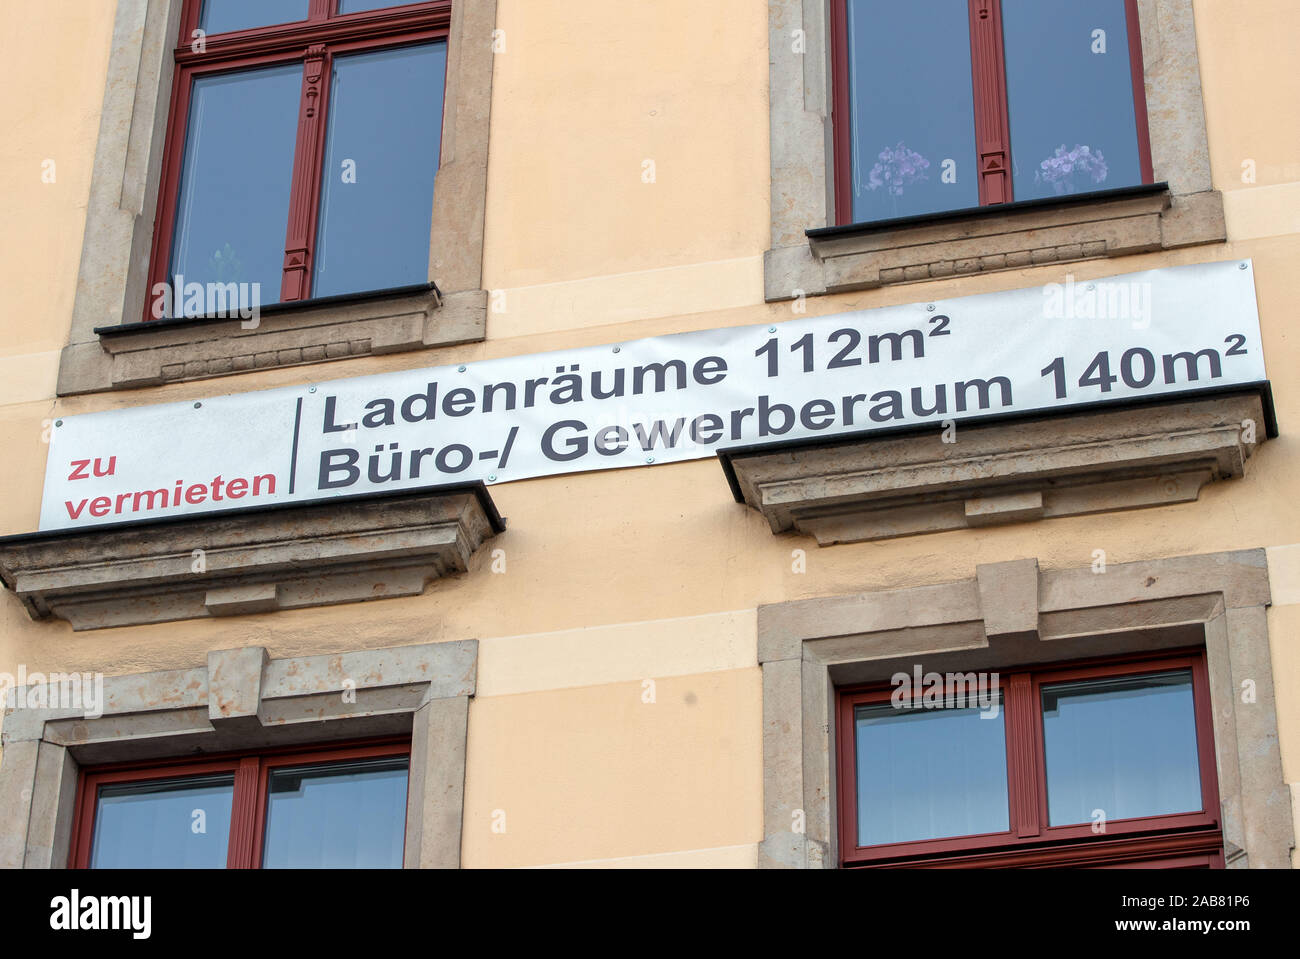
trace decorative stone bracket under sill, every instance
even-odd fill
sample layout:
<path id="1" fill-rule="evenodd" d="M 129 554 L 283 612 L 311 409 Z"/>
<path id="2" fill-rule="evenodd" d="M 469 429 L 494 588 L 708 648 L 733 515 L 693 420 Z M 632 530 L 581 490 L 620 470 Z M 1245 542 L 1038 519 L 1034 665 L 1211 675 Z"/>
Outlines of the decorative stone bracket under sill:
<path id="1" fill-rule="evenodd" d="M 227 513 L 212 513 L 159 521 L 20 535 L 0 539 L 0 581 L 20 599 L 33 619 L 61 618 L 84 630 L 356 602 L 421 594 L 431 580 L 468 570 L 470 557 L 485 540 L 504 530 L 504 523 L 482 483 L 399 494 L 338 499 Z"/>
<path id="2" fill-rule="evenodd" d="M 1268 383 L 1246 392 L 1221 393 L 1113 409 L 1097 409 L 989 424 L 957 425 L 956 442 L 943 443 L 940 429 L 901 436 L 881 436 L 721 452 L 720 457 L 736 498 L 761 512 L 777 534 L 793 529 L 814 536 L 822 546 L 1040 519 L 1165 505 L 1196 500 L 1202 487 L 1216 480 L 1240 477 L 1257 444 L 1276 434 Z"/>

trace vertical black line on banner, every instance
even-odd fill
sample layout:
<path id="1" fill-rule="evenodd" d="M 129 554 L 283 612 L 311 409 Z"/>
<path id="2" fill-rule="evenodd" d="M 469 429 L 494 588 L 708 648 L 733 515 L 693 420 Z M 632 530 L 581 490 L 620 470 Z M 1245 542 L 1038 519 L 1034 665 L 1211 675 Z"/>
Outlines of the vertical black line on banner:
<path id="1" fill-rule="evenodd" d="M 288 491 L 292 495 L 295 491 L 297 458 L 303 399 L 299 397 L 296 404 L 295 421 L 291 453 L 291 462 Z"/>

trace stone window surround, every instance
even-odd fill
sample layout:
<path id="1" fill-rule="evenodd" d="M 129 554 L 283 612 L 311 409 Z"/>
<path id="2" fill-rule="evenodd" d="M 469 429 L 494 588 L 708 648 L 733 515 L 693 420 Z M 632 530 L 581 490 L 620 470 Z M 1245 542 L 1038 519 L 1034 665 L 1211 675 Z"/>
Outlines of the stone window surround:
<path id="1" fill-rule="evenodd" d="M 763 676 L 764 839 L 759 848 L 759 868 L 832 868 L 839 863 L 835 774 L 835 687 L 883 680 L 920 662 L 927 671 L 999 669 L 1203 645 L 1207 656 L 1227 866 L 1289 868 L 1294 838 L 1290 791 L 1282 776 L 1266 610 L 1271 602 L 1265 551 L 1256 549 L 1109 565 L 1101 574 L 1088 567 L 1041 571 L 1034 558 L 979 565 L 974 579 L 762 606 L 758 610 L 758 657 Z M 1241 702 L 1242 682 L 1254 681 L 1256 702 Z M 797 810 L 804 811 L 805 833 L 791 829 Z"/>
<path id="2" fill-rule="evenodd" d="M 89 765 L 144 761 L 396 735 L 411 735 L 404 862 L 407 868 L 458 868 L 460 864 L 468 706 L 476 688 L 477 641 L 470 640 L 286 659 L 270 659 L 263 647 L 210 651 L 203 667 L 105 677 L 103 715 L 93 719 L 74 709 L 13 708 L 26 688 L 12 690 L 2 729 L 3 753 L 0 763 L 0 868 L 63 868 L 68 861 L 80 767 Z"/>
<path id="3" fill-rule="evenodd" d="M 116 12 L 69 339 L 61 355 L 57 394 L 70 395 L 210 378 L 247 371 L 481 341 L 486 331 L 487 293 L 482 288 L 487 153 L 493 62 L 491 39 L 496 20 L 496 0 L 457 0 L 452 7 L 440 166 L 436 177 L 428 287 L 377 295 L 321 299 L 267 311 L 255 329 L 243 329 L 239 321 L 141 322 L 147 296 L 149 260 L 174 70 L 174 50 L 184 0 L 115 0 Z"/>
<path id="4" fill-rule="evenodd" d="M 765 297 L 768 302 L 898 283 L 1122 255 L 1226 240 L 1222 195 L 1213 190 L 1193 16 L 1193 0 L 1138 0 L 1154 179 L 1168 189 L 1122 190 L 1091 200 L 989 207 L 965 216 L 920 218 L 893 226 L 835 227 L 829 0 L 768 0 L 769 17 L 771 184 L 771 247 L 765 255 Z M 795 30 L 802 31 L 804 54 L 793 52 Z"/>

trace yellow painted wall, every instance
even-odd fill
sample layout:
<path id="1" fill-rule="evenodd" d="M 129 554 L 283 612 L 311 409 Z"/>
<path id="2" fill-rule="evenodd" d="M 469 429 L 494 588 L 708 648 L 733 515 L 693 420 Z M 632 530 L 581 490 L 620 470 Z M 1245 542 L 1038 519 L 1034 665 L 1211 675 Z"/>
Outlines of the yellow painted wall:
<path id="1" fill-rule="evenodd" d="M 1036 555 L 1045 569 L 1083 566 L 1102 548 L 1109 563 L 1268 545 L 1276 595 L 1270 619 L 1285 779 L 1300 785 L 1300 545 L 1300 440 L 1300 344 L 1292 327 L 1300 289 L 1300 140 L 1300 75 L 1290 39 L 1300 34 L 1300 5 L 1286 0 L 1197 0 L 1198 31 L 1215 185 L 1228 197 L 1229 245 L 1072 265 L 1078 279 L 1201 261 L 1254 257 L 1266 355 L 1283 435 L 1260 448 L 1243 480 L 1209 486 L 1196 504 L 820 549 L 803 536 L 773 536 L 761 516 L 733 502 L 716 460 L 539 479 L 493 487 L 492 495 L 512 526 L 491 545 L 506 552 L 506 573 L 493 575 L 483 554 L 468 575 L 434 584 L 422 598 L 75 634 L 61 621 L 32 623 L 12 596 L 0 596 L 0 670 L 99 670 L 111 674 L 199 665 L 210 649 L 262 644 L 276 657 L 464 638 L 482 640 L 478 695 L 471 707 L 463 853 L 467 865 L 751 865 L 762 833 L 761 681 L 756 661 L 755 609 L 760 603 L 968 578 L 979 564 Z M 12 29 L 0 39 L 0 223 L 0 535 L 35 529 L 45 460 L 42 430 L 60 415 L 707 328 L 789 319 L 790 306 L 762 302 L 762 254 L 768 245 L 767 6 L 755 0 L 655 0 L 499 0 L 507 47 L 495 60 L 484 285 L 504 292 L 505 313 L 490 313 L 487 343 L 99 396 L 55 399 L 54 376 L 69 326 L 112 22 L 110 0 L 0 0 Z M 1046 267 L 808 300 L 809 316 L 1060 281 L 1068 268 Z M 807 573 L 791 572 L 794 549 L 807 550 Z M 40 182 L 45 158 L 57 161 L 57 182 Z M 1256 160 L 1256 184 L 1240 181 L 1246 159 Z M 645 160 L 655 161 L 654 183 L 642 181 Z M 497 809 L 505 812 L 506 832 L 491 829 Z M 655 702 L 643 702 L 647 679 L 654 681 Z"/>

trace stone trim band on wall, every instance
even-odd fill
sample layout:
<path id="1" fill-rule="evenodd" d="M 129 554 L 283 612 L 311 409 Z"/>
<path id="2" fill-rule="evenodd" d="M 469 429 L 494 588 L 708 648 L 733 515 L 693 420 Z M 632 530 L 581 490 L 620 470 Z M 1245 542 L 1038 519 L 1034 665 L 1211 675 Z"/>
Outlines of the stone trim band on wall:
<path id="1" fill-rule="evenodd" d="M 962 581 L 763 606 L 758 610 L 758 657 L 763 673 L 764 838 L 759 851 L 759 868 L 833 868 L 839 861 L 835 772 L 835 687 L 883 680 L 920 662 L 928 672 L 992 670 L 1203 645 L 1207 657 L 1226 860 L 1229 867 L 1289 868 L 1294 840 L 1290 791 L 1282 776 L 1266 609 L 1271 601 L 1265 552 L 1259 549 L 1109 565 L 1042 571 L 1034 558 L 978 566 L 975 578 Z M 1246 680 L 1253 682 L 1254 700 L 1244 703 L 1240 692 Z M 798 810 L 802 810 L 805 833 L 791 829 Z"/>
<path id="2" fill-rule="evenodd" d="M 317 305 L 268 313 L 254 329 L 244 329 L 237 321 L 169 328 L 140 324 L 149 291 L 149 262 L 175 62 L 173 55 L 184 0 L 115 0 L 116 12 L 69 339 L 61 357 L 57 393 L 68 395 L 210 378 L 245 371 L 481 341 L 486 335 L 487 294 L 482 288 L 487 157 L 494 54 L 491 40 L 496 21 L 496 0 L 455 0 L 452 6 L 440 161 L 435 184 L 428 279 L 442 291 Z M 125 326 L 121 332 L 100 338 L 96 327 Z"/>
<path id="3" fill-rule="evenodd" d="M 344 498 L 226 513 L 211 513 L 157 522 L 122 524 L 0 538 L 0 582 L 20 599 L 33 619 L 62 618 L 81 630 L 255 613 L 420 595 L 432 580 L 468 571 L 471 554 L 505 526 L 482 482 L 402 494 Z"/>
<path id="4" fill-rule="evenodd" d="M 771 245 L 765 256 L 765 299 L 772 301 L 900 283 L 1130 254 L 1226 240 L 1222 195 L 1213 190 L 1193 15 L 1193 0 L 1138 0 L 1154 180 L 1168 190 L 1137 189 L 1126 199 L 1100 197 L 1080 203 L 1010 208 L 1000 213 L 931 220 L 883 230 L 842 228 L 827 235 L 835 220 L 829 3 L 842 0 L 768 0 L 771 173 Z"/>
<path id="5" fill-rule="evenodd" d="M 0 764 L 0 868 L 62 868 L 68 862 L 79 773 L 82 766 L 328 743 L 365 737 L 411 735 L 404 858 L 407 868 L 458 868 L 460 861 L 468 703 L 475 690 L 478 641 L 470 640 L 298 658 L 272 660 L 261 646 L 210 652 L 203 667 L 105 677 L 101 717 L 75 709 L 29 708 L 26 686 L 11 690 L 4 718 Z"/>
<path id="6" fill-rule="evenodd" d="M 762 512 L 776 534 L 792 530 L 815 536 L 820 546 L 1195 501 L 1207 483 L 1242 477 L 1257 446 L 1276 433 L 1268 385 L 1249 392 L 1227 392 L 1110 408 L 1105 406 L 989 424 L 962 425 L 948 443 L 938 428 L 902 435 L 838 439 L 719 454 L 737 499 Z"/>

